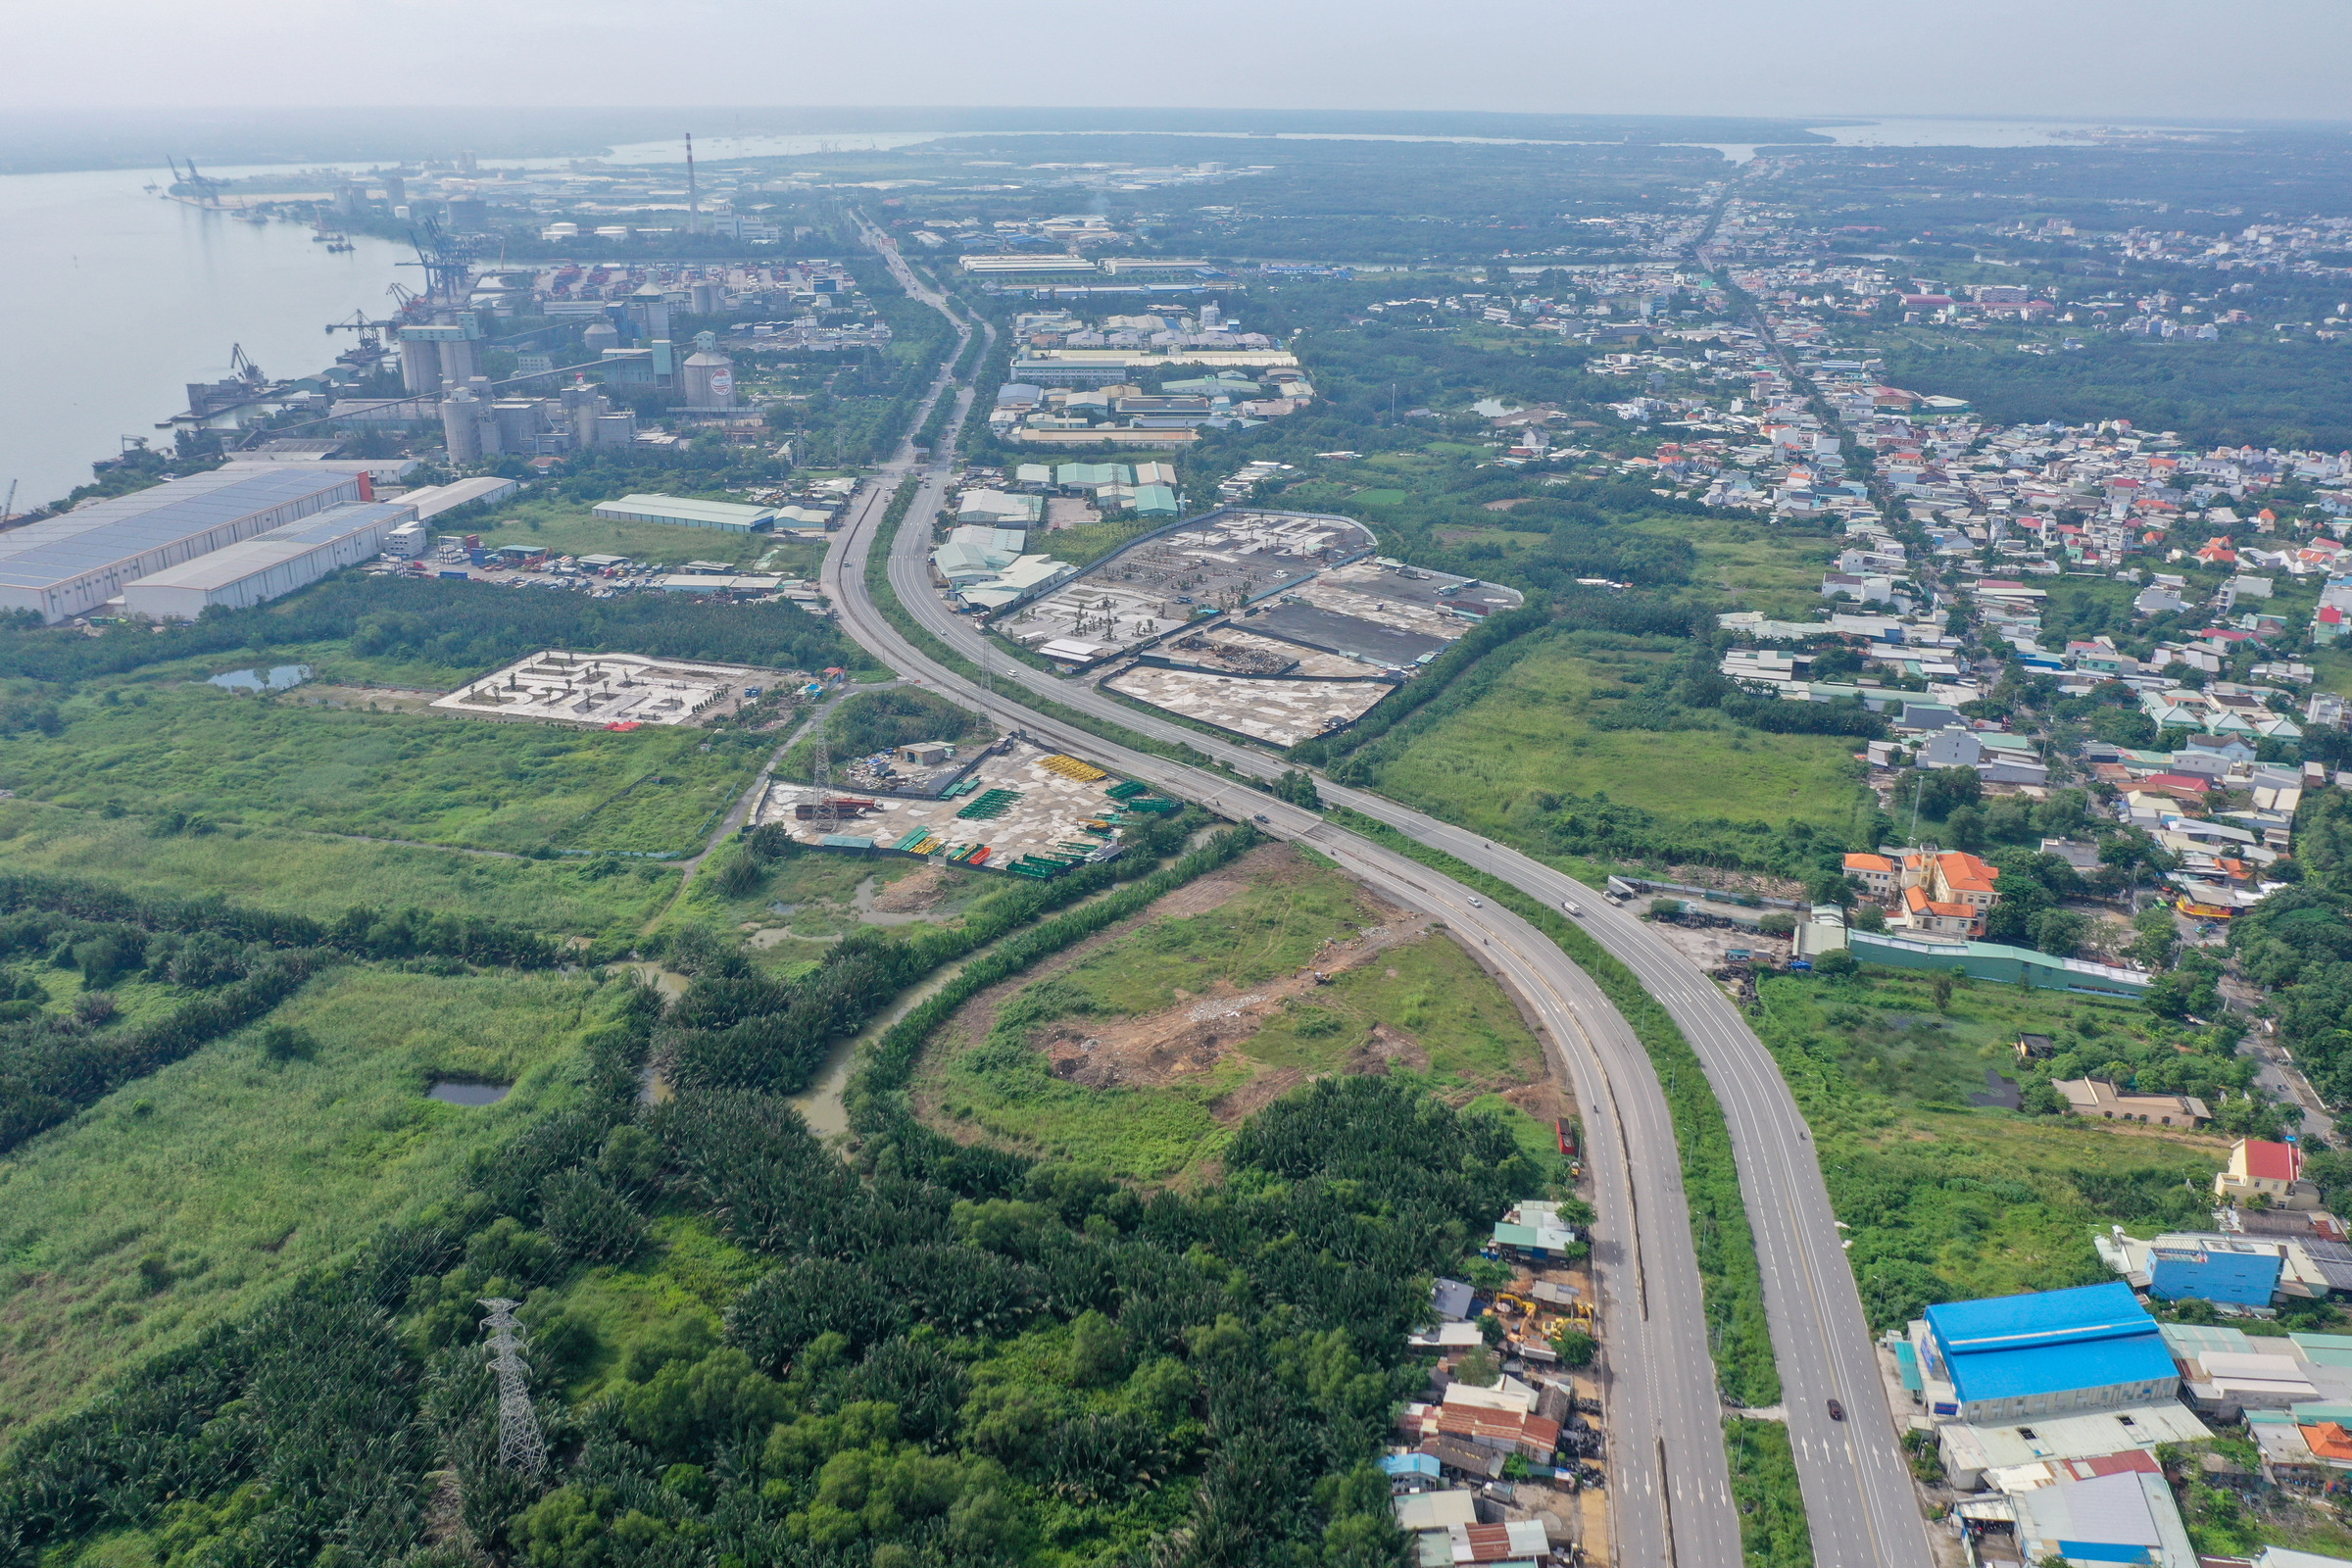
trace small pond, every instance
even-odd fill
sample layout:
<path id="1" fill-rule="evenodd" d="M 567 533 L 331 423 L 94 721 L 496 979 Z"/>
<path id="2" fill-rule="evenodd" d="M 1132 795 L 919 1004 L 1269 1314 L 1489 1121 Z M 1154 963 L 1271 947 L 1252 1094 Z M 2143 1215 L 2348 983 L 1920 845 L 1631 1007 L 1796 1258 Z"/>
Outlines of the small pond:
<path id="1" fill-rule="evenodd" d="M 513 1085 L 474 1082 L 437 1081 L 428 1088 L 428 1097 L 449 1103 L 469 1106 L 483 1106 L 501 1102 L 511 1091 Z"/>
<path id="2" fill-rule="evenodd" d="M 257 669 L 250 669 L 225 672 L 210 677 L 209 684 L 238 693 L 287 690 L 299 685 L 311 677 L 312 667 L 306 664 L 289 664 L 270 667 L 267 672 Z"/>

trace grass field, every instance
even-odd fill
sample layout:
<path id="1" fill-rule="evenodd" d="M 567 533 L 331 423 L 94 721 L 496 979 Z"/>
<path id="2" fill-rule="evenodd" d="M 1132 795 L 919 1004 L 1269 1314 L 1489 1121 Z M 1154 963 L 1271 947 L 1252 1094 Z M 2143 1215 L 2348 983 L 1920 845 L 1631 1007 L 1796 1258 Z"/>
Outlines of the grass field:
<path id="1" fill-rule="evenodd" d="M 187 685 L 153 691 L 144 707 L 75 700 L 64 734 L 14 739 L 0 759 L 0 782 L 24 795 L 96 810 L 111 802 L 149 822 L 173 811 L 204 815 L 215 824 L 276 826 L 509 850 L 688 851 L 756 773 L 769 743 L 760 736 L 716 737 L 698 729 L 650 727 L 626 734 L 561 726 L 503 724 L 436 714 L 333 710 Z"/>
<path id="2" fill-rule="evenodd" d="M 455 1189 L 466 1155 L 566 1093 L 563 1067 L 583 1024 L 599 1016 L 598 988 L 587 979 L 495 977 L 442 978 L 352 967 L 326 973 L 272 1016 L 313 1032 L 321 1046 L 314 1060 L 270 1064 L 246 1034 L 229 1038 L 127 1087 L 0 1162 L 0 1254 L 8 1287 L 0 1302 L 0 1434 L 95 1387 L 124 1365 L 241 1310 L 273 1285 L 339 1255 L 385 1222 L 411 1216 Z M 422 1090 L 440 1074 L 518 1083 L 499 1106 L 470 1109 L 430 1101 Z"/>
<path id="3" fill-rule="evenodd" d="M 1629 525 L 1637 531 L 1689 539 L 1697 554 L 1692 585 L 1726 595 L 1739 609 L 1758 611 L 1779 618 L 1810 619 L 1823 603 L 1820 594 L 1822 578 L 1841 547 L 1841 542 L 1741 514 L 1729 514 L 1712 517 L 1657 516 L 1637 519 Z"/>
<path id="4" fill-rule="evenodd" d="M 478 533 L 486 548 L 520 543 L 561 555 L 615 554 L 658 564 L 676 566 L 690 561 L 708 561 L 788 576 L 811 576 L 824 552 L 824 545 L 761 533 L 745 534 L 653 522 L 617 522 L 594 516 L 586 505 L 547 499 L 523 501 L 480 523 L 468 524 L 464 531 Z"/>
<path id="5" fill-rule="evenodd" d="M 1585 717 L 1617 695 L 1680 675 L 1680 655 L 1583 650 L 1554 637 L 1520 660 L 1489 694 L 1430 728 L 1381 768 L 1382 790 L 1492 834 L 1504 831 L 1504 814 L 1512 803 L 1544 793 L 1596 797 L 1681 820 L 1762 820 L 1777 826 L 1795 820 L 1846 832 L 1865 804 L 1850 739 L 1773 735 L 1729 728 L 1662 731 L 1595 729 Z"/>
<path id="6" fill-rule="evenodd" d="M 1853 1265 L 1874 1326 L 1899 1322 L 1929 1301 L 2060 1288 L 2107 1279 L 2089 1239 L 2104 1224 L 2122 1223 L 2140 1235 L 2206 1220 L 2211 1179 L 2228 1157 L 2227 1138 L 2163 1131 L 2145 1132 L 1964 1104 L 1959 1093 L 1983 1086 L 1983 1069 L 2005 1056 L 2019 1027 L 2046 1033 L 2092 1012 L 2114 1024 L 2130 1023 L 2132 1010 L 1979 985 L 1954 993 L 1950 1017 L 1938 1019 L 1926 981 L 1873 971 L 1857 982 L 1831 984 L 1794 976 L 1764 981 L 1758 1032 L 1773 1050 L 1813 1130 L 1834 1206 L 1850 1228 Z"/>
<path id="7" fill-rule="evenodd" d="M 1541 1049 L 1505 993 L 1450 939 L 1370 902 L 1345 877 L 1277 849 L 1241 863 L 1247 885 L 1222 884 L 1214 907 L 1197 908 L 1200 894 L 1188 889 L 1076 958 L 969 1007 L 934 1039 L 917 1101 L 940 1127 L 1067 1157 L 1140 1180 L 1178 1179 L 1212 1159 L 1243 1116 L 1303 1080 L 1336 1072 L 1399 1070 L 1423 1074 L 1451 1102 L 1485 1100 L 1537 1153 L 1551 1149 L 1550 1127 L 1501 1097 L 1544 1077 Z M 1331 975 L 1327 986 L 1300 978 L 1310 966 Z"/>
<path id="8" fill-rule="evenodd" d="M 356 904 L 453 909 L 535 929 L 589 935 L 634 930 L 671 899 L 678 873 L 646 861 L 613 875 L 609 864 L 528 860 L 441 849 L 343 841 L 289 829 L 234 826 L 205 835 L 156 837 L 139 817 L 108 819 L 92 812 L 27 801 L 0 802 L 0 857 L 16 867 L 114 883 L 144 893 L 185 897 L 221 896 L 231 901 L 331 918 Z"/>

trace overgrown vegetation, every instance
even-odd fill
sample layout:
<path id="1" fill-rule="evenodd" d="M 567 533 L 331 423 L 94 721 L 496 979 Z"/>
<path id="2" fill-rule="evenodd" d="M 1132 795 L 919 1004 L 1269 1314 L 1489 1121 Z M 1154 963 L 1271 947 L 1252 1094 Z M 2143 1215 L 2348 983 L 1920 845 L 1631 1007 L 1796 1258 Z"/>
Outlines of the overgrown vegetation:
<path id="1" fill-rule="evenodd" d="M 1189 1197 L 1138 1195 L 1095 1173 L 947 1143 L 906 1116 L 901 1093 L 923 1008 L 884 1038 L 853 1098 L 860 1142 L 845 1166 L 775 1097 L 756 1088 L 687 1088 L 657 1108 L 639 1103 L 638 1069 L 666 1028 L 653 992 L 622 987 L 584 1036 L 569 1102 L 547 1106 L 467 1169 L 466 1192 L 390 1228 L 352 1257 L 308 1275 L 255 1317 L 220 1324 L 139 1369 L 92 1408 L 25 1433 L 0 1471 L 0 1524 L 36 1551 L 98 1539 L 122 1562 L 187 1554 L 427 1563 L 424 1473 L 448 1466 L 464 1530 L 488 1551 L 548 1566 L 812 1560 L 909 1564 L 1120 1562 L 1149 1547 L 1169 1564 L 1375 1564 L 1402 1550 L 1372 1456 L 1396 1397 L 1420 1380 L 1403 1336 L 1426 1309 L 1428 1276 L 1456 1266 L 1495 1210 L 1535 1185 L 1535 1170 L 1497 1123 L 1430 1102 L 1404 1081 L 1332 1081 L 1261 1112 L 1228 1150 L 1228 1183 Z M 497 1468 L 493 1384 L 476 1349 L 477 1297 L 524 1298 L 537 1404 L 556 1463 L 535 1482 Z M 948 1004 L 1223 860 L 1253 840 L 1237 831 L 1172 866 L 995 947 L 926 1005 Z"/>

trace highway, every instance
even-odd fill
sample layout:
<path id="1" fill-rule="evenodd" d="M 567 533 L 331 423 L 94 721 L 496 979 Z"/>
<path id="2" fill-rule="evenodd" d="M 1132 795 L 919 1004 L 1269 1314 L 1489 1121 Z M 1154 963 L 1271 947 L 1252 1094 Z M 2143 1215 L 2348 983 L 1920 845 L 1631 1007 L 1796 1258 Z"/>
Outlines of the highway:
<path id="1" fill-rule="evenodd" d="M 1594 1236 L 1607 1373 L 1615 1563 L 1691 1568 L 1740 1563 L 1738 1519 L 1728 1490 L 1722 1420 L 1671 1120 L 1648 1056 L 1620 1014 L 1550 938 L 1419 863 L 1210 771 L 1127 750 L 1024 707 L 1006 683 L 1152 738 L 1181 743 L 1251 776 L 1275 777 L 1286 765 L 1269 755 L 1136 711 L 1080 680 L 1065 680 L 991 654 L 982 635 L 930 588 L 926 558 L 952 457 L 952 435 L 921 472 L 921 488 L 886 564 L 897 601 L 930 633 L 993 674 L 987 689 L 933 661 L 891 626 L 866 590 L 865 567 L 893 489 L 917 464 L 909 446 L 859 496 L 828 552 L 822 579 L 848 632 L 897 669 L 1040 738 L 1285 837 L 1305 840 L 1393 902 L 1442 916 L 1528 999 L 1585 1115 L 1599 1221 Z M 1726 1114 L 1756 1247 L 1817 1562 L 1827 1568 L 1927 1568 L 1931 1558 L 1917 1496 L 1888 1419 L 1878 1365 L 1807 1130 L 1773 1059 L 1726 995 L 1650 930 L 1561 872 L 1381 797 L 1317 780 L 1325 800 L 1383 821 L 1558 907 L 1572 899 L 1584 907 L 1583 925 L 1668 1009 L 1699 1056 Z M 868 231 L 909 294 L 954 317 L 946 301 L 908 273 L 893 246 Z M 1838 1397 L 1851 1419 L 1834 1423 L 1826 1404 Z M 960 390 L 956 430 L 972 394 Z"/>

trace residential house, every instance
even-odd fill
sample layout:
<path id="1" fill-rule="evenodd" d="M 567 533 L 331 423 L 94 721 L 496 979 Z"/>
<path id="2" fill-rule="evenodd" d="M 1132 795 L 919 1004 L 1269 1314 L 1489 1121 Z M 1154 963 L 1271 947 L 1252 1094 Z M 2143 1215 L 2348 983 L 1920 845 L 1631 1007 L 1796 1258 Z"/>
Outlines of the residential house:
<path id="1" fill-rule="evenodd" d="M 2200 1127 L 2212 1118 L 2205 1102 L 2194 1097 L 2122 1090 L 2110 1080 L 2095 1078 L 2053 1081 L 2052 1087 L 2068 1099 L 2070 1114 L 2091 1118 L 2132 1121 L 2160 1126 Z"/>
<path id="2" fill-rule="evenodd" d="M 2214 1180 L 2215 1195 L 2232 1205 L 2260 1200 L 2264 1206 L 2305 1210 L 2319 1208 L 2321 1196 L 2317 1185 L 2301 1177 L 2302 1154 L 2299 1146 L 2280 1142 L 2241 1138 L 2233 1145 L 2228 1165 Z"/>
<path id="3" fill-rule="evenodd" d="M 1985 913 L 2000 902 L 1995 884 L 1999 871 L 1975 856 L 1959 852 L 1941 852 L 1931 848 L 1906 852 L 1901 874 L 1901 906 L 1892 923 L 1901 927 L 1943 935 L 1976 938 L 1984 935 Z"/>
<path id="4" fill-rule="evenodd" d="M 1900 871 L 1895 861 L 1882 855 L 1849 853 L 1844 858 L 1844 870 L 1847 877 L 1859 884 L 1867 895 L 1875 899 L 1892 899 L 1900 890 Z"/>

